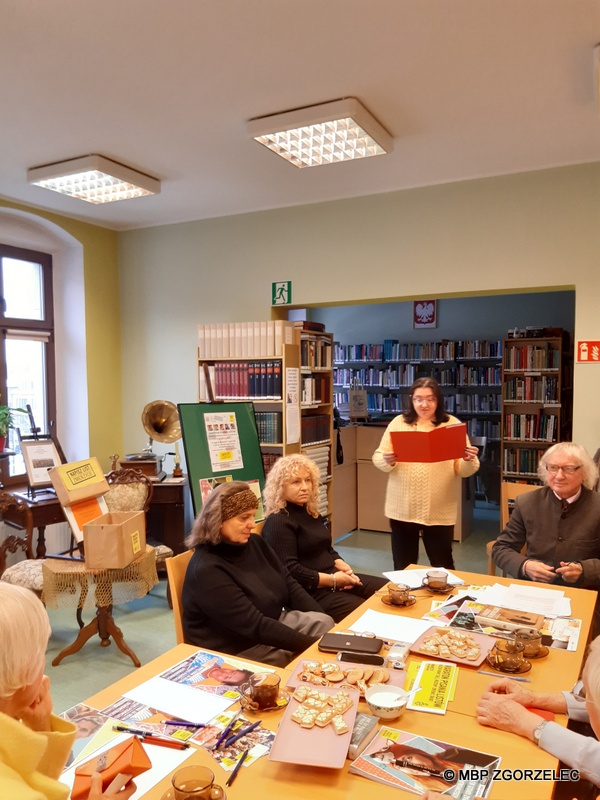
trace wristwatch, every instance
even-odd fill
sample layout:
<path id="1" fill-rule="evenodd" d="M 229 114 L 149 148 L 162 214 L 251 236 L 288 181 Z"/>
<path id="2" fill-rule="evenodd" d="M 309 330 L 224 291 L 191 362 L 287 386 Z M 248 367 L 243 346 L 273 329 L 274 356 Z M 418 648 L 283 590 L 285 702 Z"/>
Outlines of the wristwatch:
<path id="1" fill-rule="evenodd" d="M 544 729 L 548 723 L 548 720 L 542 720 L 536 727 L 533 732 L 533 739 L 535 743 L 539 746 L 542 733 Z"/>

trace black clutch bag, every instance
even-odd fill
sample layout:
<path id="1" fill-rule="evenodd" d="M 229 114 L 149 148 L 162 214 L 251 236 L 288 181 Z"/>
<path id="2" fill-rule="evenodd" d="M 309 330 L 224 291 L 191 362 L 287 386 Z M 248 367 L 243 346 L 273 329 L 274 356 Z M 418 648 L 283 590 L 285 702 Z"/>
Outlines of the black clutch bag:
<path id="1" fill-rule="evenodd" d="M 383 640 L 379 638 L 367 637 L 343 633 L 325 633 L 318 644 L 319 651 L 326 652 L 338 652 L 342 651 L 356 653 L 378 654 L 383 644 Z"/>

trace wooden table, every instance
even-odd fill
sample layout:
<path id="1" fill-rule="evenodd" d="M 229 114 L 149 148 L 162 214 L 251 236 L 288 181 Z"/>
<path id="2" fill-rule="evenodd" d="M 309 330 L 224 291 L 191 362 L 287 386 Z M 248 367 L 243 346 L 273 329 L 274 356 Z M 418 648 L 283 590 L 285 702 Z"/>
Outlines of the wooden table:
<path id="1" fill-rule="evenodd" d="M 501 755 L 501 769 L 557 769 L 557 760 L 534 744 L 516 735 L 480 726 L 473 717 L 476 701 L 491 679 L 477 674 L 475 669 L 461 667 L 455 699 L 444 716 L 408 711 L 390 726 L 473 749 Z M 413 797 L 417 795 L 379 784 L 349 773 L 347 767 L 340 770 L 312 768 L 269 761 L 266 756 L 247 769 L 242 768 L 234 785 L 227 790 L 229 800 L 264 800 L 268 797 L 284 796 L 293 800 L 306 800 L 309 796 L 321 800 L 360 800 L 373 795 L 384 800 Z M 596 595 L 588 590 L 565 589 L 572 601 L 572 615 L 584 619 L 579 648 L 575 653 L 553 650 L 547 658 L 537 662 L 531 673 L 533 689 L 542 690 L 570 689 L 579 675 Z M 100 709 L 117 700 L 122 694 L 192 654 L 197 649 L 188 645 L 179 645 L 86 701 L 92 707 Z M 551 781 L 540 782 L 526 781 L 516 783 L 494 782 L 490 796 L 491 800 L 505 800 L 509 793 L 525 800 L 544 800 L 551 797 L 554 785 Z M 420 617 L 430 606 L 426 599 L 409 609 L 395 610 L 383 605 L 379 596 L 374 596 L 336 627 L 343 631 L 369 607 L 384 612 Z M 188 763 L 198 763 L 210 767 L 215 773 L 217 783 L 224 784 L 228 776 L 204 750 L 196 748 Z M 457 573 L 469 583 L 514 582 L 509 579 L 497 579 L 472 573 Z M 143 797 L 147 800 L 159 800 L 169 787 L 169 778 L 165 778 Z M 262 725 L 276 731 L 284 711 L 264 714 Z M 314 645 L 302 657 L 334 658 L 320 652 Z M 277 669 L 283 681 L 289 679 L 294 664 L 285 669 Z M 368 707 L 361 701 L 359 710 L 368 712 Z M 557 722 L 567 724 L 565 719 L 557 717 Z"/>

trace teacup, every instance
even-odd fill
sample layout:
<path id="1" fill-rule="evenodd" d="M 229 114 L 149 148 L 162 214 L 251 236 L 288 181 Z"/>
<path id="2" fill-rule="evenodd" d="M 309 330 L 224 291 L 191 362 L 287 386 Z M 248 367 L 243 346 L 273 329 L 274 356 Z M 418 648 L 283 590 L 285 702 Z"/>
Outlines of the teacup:
<path id="1" fill-rule="evenodd" d="M 435 591 L 444 591 L 449 588 L 447 572 L 440 570 L 431 570 L 426 573 L 426 575 L 423 581 L 423 585 Z"/>
<path id="2" fill-rule="evenodd" d="M 524 658 L 534 658 L 538 657 L 542 646 L 542 634 L 535 628 L 518 628 L 513 632 L 517 642 L 521 642 L 524 646 L 524 650 L 523 654 Z"/>
<path id="3" fill-rule="evenodd" d="M 498 639 L 487 656 L 487 660 L 490 665 L 503 672 L 511 673 L 515 673 L 519 671 L 523 665 L 524 661 L 524 644 L 513 639 Z"/>
<path id="4" fill-rule="evenodd" d="M 275 707 L 279 698 L 280 684 L 280 678 L 276 673 L 258 672 L 251 675 L 247 682 L 242 685 L 240 690 L 243 698 L 247 701 L 249 705 L 254 707 L 258 710 L 262 710 Z"/>
<path id="5" fill-rule="evenodd" d="M 411 602 L 410 587 L 405 584 L 400 584 L 390 583 L 388 586 L 388 597 L 390 604 L 401 606 L 406 605 Z"/>
<path id="6" fill-rule="evenodd" d="M 385 720 L 390 720 L 397 719 L 402 714 L 406 707 L 408 700 L 407 692 L 401 688 L 393 685 L 378 684 L 367 688 L 365 694 L 365 699 L 371 712 L 378 717 Z"/>
<path id="7" fill-rule="evenodd" d="M 212 771 L 205 767 L 197 765 L 188 766 L 176 771 L 172 778 L 173 796 L 175 800 L 226 800 L 226 796 L 224 790 L 218 785 L 214 783 L 214 775 Z"/>

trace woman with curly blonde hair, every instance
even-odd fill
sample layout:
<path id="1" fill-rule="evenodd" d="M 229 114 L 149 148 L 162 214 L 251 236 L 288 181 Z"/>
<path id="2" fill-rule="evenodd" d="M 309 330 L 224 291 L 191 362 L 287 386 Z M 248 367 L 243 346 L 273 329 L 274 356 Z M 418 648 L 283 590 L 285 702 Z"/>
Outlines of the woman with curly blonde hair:
<path id="1" fill-rule="evenodd" d="M 319 472 L 315 463 L 304 455 L 294 454 L 279 459 L 268 474 L 263 494 L 266 519 L 261 535 L 271 546 L 292 575 L 317 602 L 323 610 L 337 622 L 341 620 L 386 583 L 386 579 L 362 574 L 355 574 L 352 569 L 340 556 L 332 546 L 331 534 L 318 510 Z"/>

